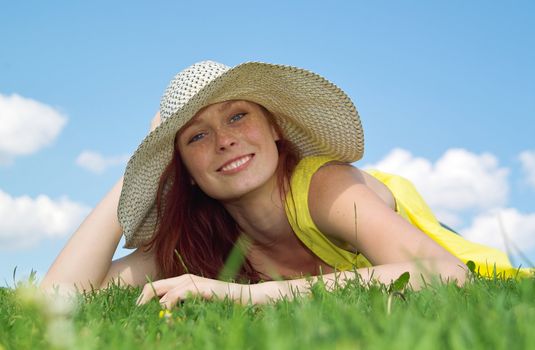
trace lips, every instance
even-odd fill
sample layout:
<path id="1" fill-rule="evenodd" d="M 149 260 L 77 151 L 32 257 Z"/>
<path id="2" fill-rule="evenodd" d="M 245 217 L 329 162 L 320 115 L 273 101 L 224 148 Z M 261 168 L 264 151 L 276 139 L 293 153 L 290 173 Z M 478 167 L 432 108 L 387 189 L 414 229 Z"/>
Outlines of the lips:
<path id="1" fill-rule="evenodd" d="M 247 155 L 238 157 L 231 160 L 222 165 L 217 171 L 226 173 L 239 171 L 240 170 L 244 168 L 254 156 L 254 154 L 249 154 Z"/>

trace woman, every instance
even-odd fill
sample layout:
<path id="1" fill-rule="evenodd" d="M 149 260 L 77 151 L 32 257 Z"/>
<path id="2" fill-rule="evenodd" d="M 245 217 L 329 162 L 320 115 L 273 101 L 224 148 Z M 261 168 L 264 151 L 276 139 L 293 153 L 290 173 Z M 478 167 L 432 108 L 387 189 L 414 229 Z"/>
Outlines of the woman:
<path id="1" fill-rule="evenodd" d="M 308 291 L 310 283 L 304 276 L 321 276 L 328 286 L 358 277 L 366 283 L 373 279 L 388 284 L 408 270 L 411 284 L 415 289 L 434 277 L 463 284 L 467 275 L 466 261 L 473 260 L 483 275 L 491 275 L 493 270 L 508 275 L 516 273 L 503 252 L 468 242 L 442 227 L 409 182 L 399 177 L 379 172 L 364 172 L 348 164 L 361 158 L 363 153 L 363 134 L 359 117 L 353 104 L 344 92 L 320 76 L 298 68 L 260 63 L 244 63 L 233 68 L 206 60 L 187 68 L 174 78 L 163 96 L 160 111 L 153 120 L 151 131 L 130 159 L 124 176 L 85 220 L 59 255 L 42 282 L 43 289 L 57 285 L 68 288 L 105 287 L 112 281 L 144 287 L 137 303 L 145 303 L 156 295 L 167 308 L 191 293 L 207 297 L 229 297 L 237 301 L 259 303 Z M 239 251 L 246 257 L 234 276 L 239 283 L 220 281 L 226 262 Z M 112 262 L 112 257 L 123 232 L 127 248 L 137 248 L 132 254 Z"/>

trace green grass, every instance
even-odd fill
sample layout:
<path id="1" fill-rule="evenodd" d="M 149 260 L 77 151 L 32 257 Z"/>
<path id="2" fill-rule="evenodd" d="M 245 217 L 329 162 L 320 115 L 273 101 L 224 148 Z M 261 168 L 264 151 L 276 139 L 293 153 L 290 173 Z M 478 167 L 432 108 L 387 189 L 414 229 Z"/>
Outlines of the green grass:
<path id="1" fill-rule="evenodd" d="M 185 301 L 166 316 L 161 314 L 157 301 L 136 308 L 135 302 L 140 290 L 135 288 L 111 287 L 98 293 L 87 293 L 77 298 L 71 306 L 42 299 L 27 285 L 0 289 L 0 349 L 59 349 L 64 348 L 87 349 L 356 349 L 364 348 L 387 349 L 526 349 L 535 347 L 535 278 L 527 278 L 522 280 L 496 280 L 475 279 L 461 288 L 451 284 L 440 284 L 417 291 L 392 292 L 388 287 L 378 285 L 365 288 L 355 281 L 333 292 L 326 292 L 320 283 L 314 286 L 312 295 L 261 306 L 244 306 L 225 301 L 205 301 L 193 298 Z"/>

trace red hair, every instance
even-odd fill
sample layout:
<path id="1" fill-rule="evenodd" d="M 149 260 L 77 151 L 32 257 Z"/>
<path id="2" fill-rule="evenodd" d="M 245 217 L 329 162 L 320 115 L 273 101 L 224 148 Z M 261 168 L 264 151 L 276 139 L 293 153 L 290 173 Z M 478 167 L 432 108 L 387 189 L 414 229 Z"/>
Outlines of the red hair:
<path id="1" fill-rule="evenodd" d="M 158 268 L 162 278 L 167 278 L 189 273 L 215 279 L 219 276 L 231 251 L 234 247 L 240 235 L 240 230 L 238 225 L 226 210 L 220 202 L 208 196 L 198 187 L 191 184 L 191 178 L 181 159 L 175 142 L 173 158 L 160 177 L 156 200 L 158 224 L 154 235 L 150 242 L 146 245 L 146 249 L 154 249 Z M 278 165 L 276 171 L 277 180 L 281 196 L 284 201 L 285 189 L 299 159 L 298 152 L 292 143 L 284 138 L 283 132 L 269 112 L 266 110 L 269 122 L 275 129 L 280 138 L 276 143 L 279 155 Z M 243 280 L 255 283 L 261 280 L 260 273 L 254 269 L 249 261 L 245 259 L 236 277 L 237 280 Z"/>

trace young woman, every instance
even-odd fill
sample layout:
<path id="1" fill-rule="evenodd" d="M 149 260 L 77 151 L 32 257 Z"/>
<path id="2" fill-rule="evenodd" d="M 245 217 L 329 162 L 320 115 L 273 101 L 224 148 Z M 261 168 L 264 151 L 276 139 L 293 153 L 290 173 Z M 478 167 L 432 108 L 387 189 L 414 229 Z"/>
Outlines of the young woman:
<path id="1" fill-rule="evenodd" d="M 151 131 L 130 159 L 124 176 L 103 199 L 77 230 L 53 264 L 42 282 L 42 288 L 101 288 L 113 281 L 144 287 L 138 302 L 143 304 L 155 296 L 168 308 L 191 293 L 208 298 L 227 296 L 237 301 L 258 303 L 309 292 L 310 276 L 321 276 L 329 287 L 353 278 L 389 283 L 408 270 L 412 287 L 417 288 L 434 277 L 463 284 L 467 275 L 466 261 L 472 260 L 483 275 L 492 275 L 494 271 L 510 276 L 517 273 L 503 252 L 469 242 L 440 225 L 412 185 L 404 178 L 376 171 L 366 172 L 352 166 L 363 154 L 363 134 L 358 113 L 346 94 L 324 78 L 299 68 L 261 63 L 244 63 L 233 68 L 206 60 L 187 68 L 172 80 L 162 99 L 160 111 L 153 119 Z M 238 250 L 244 258 L 233 283 L 219 279 L 228 260 Z M 128 248 L 137 248 L 132 254 L 115 261 L 111 259 L 123 233 Z"/>

